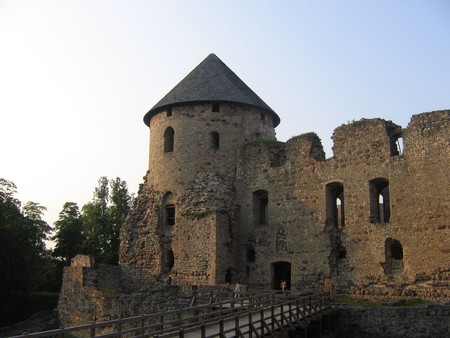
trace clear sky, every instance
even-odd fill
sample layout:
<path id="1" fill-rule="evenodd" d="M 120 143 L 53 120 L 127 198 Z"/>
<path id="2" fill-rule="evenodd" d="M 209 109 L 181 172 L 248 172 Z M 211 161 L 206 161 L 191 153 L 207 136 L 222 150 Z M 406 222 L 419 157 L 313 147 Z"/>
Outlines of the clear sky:
<path id="1" fill-rule="evenodd" d="M 413 114 L 450 108 L 450 0 L 353 0 L 266 1 L 262 0 L 164 0 L 152 1 L 132 0 L 0 0 L 0 176 L 17 184 L 20 201 L 34 201 L 48 208 L 45 219 L 52 226 L 65 202 L 72 201 L 81 206 L 92 199 L 93 190 L 100 176 L 119 177 L 127 182 L 131 192 L 136 192 L 147 169 L 149 131 L 142 121 L 144 114 L 210 53 L 215 53 L 281 117 L 281 124 L 276 128 L 278 140 L 284 141 L 301 133 L 315 131 L 321 139 L 328 157 L 332 156 L 330 138 L 335 128 L 349 121 L 365 118 L 381 117 L 406 127 Z"/>

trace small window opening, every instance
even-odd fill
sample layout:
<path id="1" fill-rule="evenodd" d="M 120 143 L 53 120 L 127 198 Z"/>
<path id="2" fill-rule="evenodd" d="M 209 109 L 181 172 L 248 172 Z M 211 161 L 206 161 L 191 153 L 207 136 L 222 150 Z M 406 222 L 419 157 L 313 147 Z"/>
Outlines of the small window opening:
<path id="1" fill-rule="evenodd" d="M 218 150 L 220 147 L 220 137 L 219 133 L 215 132 L 211 132 L 210 135 L 210 139 L 211 149 Z"/>
<path id="2" fill-rule="evenodd" d="M 260 120 L 264 122 L 265 120 L 265 115 L 266 114 L 262 113 L 260 115 Z"/>
<path id="3" fill-rule="evenodd" d="M 328 223 L 336 227 L 341 228 L 345 225 L 344 202 L 344 191 L 343 184 L 339 182 L 335 182 L 327 184 L 326 189 L 326 218 Z"/>
<path id="4" fill-rule="evenodd" d="M 175 223 L 175 206 L 173 205 L 167 205 L 165 208 L 166 220 L 166 224 L 169 226 L 173 226 Z"/>
<path id="5" fill-rule="evenodd" d="M 167 107 L 166 116 L 167 117 L 171 117 L 172 115 L 172 109 L 170 106 L 168 109 Z"/>
<path id="6" fill-rule="evenodd" d="M 225 277 L 225 282 L 228 283 L 232 283 L 233 281 L 234 276 L 233 272 L 231 268 L 229 268 L 226 270 Z"/>
<path id="7" fill-rule="evenodd" d="M 390 219 L 390 206 L 389 187 L 389 183 L 387 179 L 381 178 L 377 178 L 369 181 L 370 207 L 370 223 L 388 223 Z"/>
<path id="8" fill-rule="evenodd" d="M 341 245 L 338 249 L 338 258 L 341 259 L 345 259 L 347 256 L 347 251 L 345 247 Z"/>
<path id="9" fill-rule="evenodd" d="M 253 193 L 253 203 L 255 222 L 258 225 L 263 225 L 268 224 L 268 192 L 265 190 L 259 190 L 254 192 Z"/>
<path id="10" fill-rule="evenodd" d="M 256 254 L 255 255 L 255 250 L 251 248 L 247 250 L 247 262 L 255 262 Z"/>
<path id="11" fill-rule="evenodd" d="M 174 256 L 173 251 L 174 250 L 170 249 L 166 251 L 165 264 L 165 272 L 170 272 L 172 269 L 174 265 Z"/>
<path id="12" fill-rule="evenodd" d="M 169 127 L 165 129 L 164 136 L 164 152 L 173 152 L 174 148 L 174 132 L 173 128 Z"/>
<path id="13" fill-rule="evenodd" d="M 404 150 L 403 139 L 404 138 L 400 137 L 398 138 L 396 144 L 397 142 L 398 153 L 399 155 L 403 155 L 404 154 Z"/>
<path id="14" fill-rule="evenodd" d="M 219 103 L 216 103 L 212 104 L 212 112 L 220 112 L 220 105 Z"/>
<path id="15" fill-rule="evenodd" d="M 403 270 L 403 248 L 401 243 L 397 240 L 391 238 L 387 238 L 385 242 L 385 256 L 384 271 L 386 275 L 395 275 L 401 273 Z"/>
<path id="16" fill-rule="evenodd" d="M 246 266 L 246 276 L 249 277 L 250 275 L 250 267 L 248 266 Z"/>

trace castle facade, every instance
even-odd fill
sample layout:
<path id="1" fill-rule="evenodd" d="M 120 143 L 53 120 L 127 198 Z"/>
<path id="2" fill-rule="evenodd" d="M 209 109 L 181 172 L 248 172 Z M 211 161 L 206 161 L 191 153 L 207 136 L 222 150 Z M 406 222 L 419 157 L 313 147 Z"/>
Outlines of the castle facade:
<path id="1" fill-rule="evenodd" d="M 278 289 L 282 280 L 293 290 L 320 286 L 325 276 L 331 276 L 335 286 L 346 292 L 364 294 L 388 294 L 449 296 L 450 262 L 450 110 L 414 115 L 406 128 L 381 119 L 364 119 L 335 128 L 333 136 L 333 158 L 326 159 L 319 137 L 313 133 L 297 136 L 284 143 L 276 140 L 275 128 L 280 122 L 279 116 L 215 55 L 211 54 L 146 114 L 144 120 L 150 131 L 149 168 L 133 209 L 121 230 L 120 266 L 148 272 L 158 280 L 175 285 L 218 284 L 240 282 L 255 288 Z M 398 147 L 400 138 L 403 142 L 403 150 Z"/>

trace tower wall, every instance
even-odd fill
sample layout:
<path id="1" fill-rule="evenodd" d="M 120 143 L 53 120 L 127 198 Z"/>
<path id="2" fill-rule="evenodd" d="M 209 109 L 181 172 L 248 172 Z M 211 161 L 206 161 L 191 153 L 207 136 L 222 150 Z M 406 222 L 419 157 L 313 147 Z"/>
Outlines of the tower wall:
<path id="1" fill-rule="evenodd" d="M 186 187 L 200 171 L 214 173 L 229 181 L 234 175 L 237 152 L 243 144 L 258 139 L 275 139 L 275 134 L 272 117 L 263 110 L 244 105 L 227 103 L 220 103 L 219 112 L 212 112 L 213 104 L 209 103 L 193 104 L 173 107 L 171 116 L 167 116 L 167 111 L 163 111 L 151 118 L 150 125 L 150 147 L 149 170 L 147 181 L 149 186 L 161 191 L 177 191 Z M 174 129 L 174 149 L 170 152 L 164 152 L 164 133 L 169 126 Z M 212 131 L 219 134 L 219 149 L 213 149 L 211 138 Z"/>

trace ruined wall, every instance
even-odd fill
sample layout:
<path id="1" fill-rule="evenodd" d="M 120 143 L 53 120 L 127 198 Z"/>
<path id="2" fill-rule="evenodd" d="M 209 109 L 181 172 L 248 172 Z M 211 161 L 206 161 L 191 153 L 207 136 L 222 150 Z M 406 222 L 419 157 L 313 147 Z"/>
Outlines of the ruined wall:
<path id="1" fill-rule="evenodd" d="M 316 285 L 325 275 L 330 274 L 339 288 L 357 293 L 400 294 L 419 295 L 429 297 L 448 297 L 448 272 L 450 268 L 449 203 L 448 192 L 449 182 L 449 110 L 414 116 L 406 131 L 391 122 L 378 119 L 362 120 L 338 127 L 334 134 L 334 157 L 325 161 L 320 151 L 320 143 L 315 135 L 306 135 L 290 140 L 286 143 L 252 143 L 245 147 L 238 166 L 237 197 L 240 209 L 241 258 L 249 247 L 255 247 L 256 261 L 244 263 L 250 268 L 241 266 L 241 275 L 248 274 L 248 283 L 274 285 L 272 262 L 284 261 L 291 263 L 291 283 L 293 288 Z M 268 195 L 268 224 L 255 224 L 255 208 L 253 192 L 265 190 Z M 404 133 L 404 156 L 396 148 L 396 140 Z M 384 206 L 379 204 L 377 190 L 385 198 Z M 336 208 L 343 215 L 338 225 Z M 336 205 L 338 194 L 344 207 Z"/>
<path id="2" fill-rule="evenodd" d="M 334 310 L 330 317 L 330 328 L 335 337 L 341 337 L 350 338 L 357 337 L 361 338 L 368 337 L 409 337 L 413 338 L 426 337 L 449 337 L 450 327 L 449 316 L 450 318 L 450 305 L 449 302 L 441 304 L 426 305 L 411 307 L 363 307 L 359 306 L 347 307 L 341 306 Z"/>
<path id="3" fill-rule="evenodd" d="M 72 261 L 72 265 L 64 269 L 63 285 L 58 304 L 58 314 L 61 327 L 68 327 L 93 322 L 105 321 L 124 317 L 128 317 L 188 306 L 190 298 L 185 296 L 179 288 L 174 286 L 167 286 L 158 281 L 154 276 L 141 270 L 126 267 L 102 265 L 95 267 L 92 259 L 87 256 L 77 255 Z"/>
<path id="4" fill-rule="evenodd" d="M 318 136 L 310 134 L 292 140 L 286 144 L 279 142 L 254 142 L 245 146 L 238 167 L 237 198 L 240 208 L 240 221 L 239 236 L 241 240 L 241 266 L 240 273 L 245 283 L 267 288 L 279 287 L 279 281 L 271 264 L 277 262 L 287 262 L 291 264 L 292 277 L 288 287 L 296 289 L 315 285 L 328 271 L 328 262 L 327 257 L 329 242 L 318 217 L 317 206 L 317 198 L 312 191 L 317 180 L 314 171 L 310 171 L 313 177 L 303 181 L 299 181 L 296 173 L 297 167 L 306 170 L 324 158 L 322 146 L 317 147 Z M 258 205 L 258 193 L 261 189 L 267 193 L 267 222 L 260 222 L 261 210 L 254 212 Z M 255 262 L 249 262 L 245 252 L 250 248 L 255 249 Z"/>

